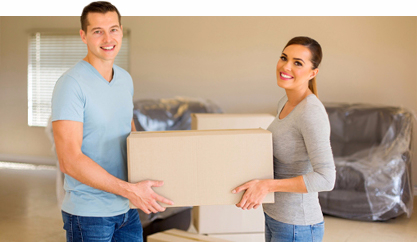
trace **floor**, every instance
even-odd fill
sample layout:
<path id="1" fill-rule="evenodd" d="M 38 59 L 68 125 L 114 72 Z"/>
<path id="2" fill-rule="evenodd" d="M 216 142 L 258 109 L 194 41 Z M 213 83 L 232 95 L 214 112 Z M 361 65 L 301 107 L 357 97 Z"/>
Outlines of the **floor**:
<path id="1" fill-rule="evenodd" d="M 65 241 L 65 236 L 62 226 L 60 211 L 58 207 L 55 192 L 55 183 L 56 169 L 52 166 L 26 165 L 15 165 L 8 163 L 0 162 L 0 242 L 23 242 L 27 241 L 46 242 L 56 242 Z M 417 241 L 417 212 L 409 218 L 402 216 L 387 222 L 361 222 L 325 216 L 325 221 L 326 227 L 325 231 L 324 242 L 359 242 L 364 241 L 369 242 L 376 241 L 380 242 L 387 241 Z M 414 201 L 414 207 L 417 208 L 417 198 Z"/>

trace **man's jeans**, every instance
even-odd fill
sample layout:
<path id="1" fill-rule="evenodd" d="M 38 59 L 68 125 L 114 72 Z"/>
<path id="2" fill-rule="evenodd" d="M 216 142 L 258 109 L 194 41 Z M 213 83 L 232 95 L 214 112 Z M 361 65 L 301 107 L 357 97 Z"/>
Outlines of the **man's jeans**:
<path id="1" fill-rule="evenodd" d="M 142 234 L 143 232 L 137 209 L 130 209 L 127 213 L 112 217 L 88 217 L 72 215 L 62 211 L 62 215 L 64 223 L 64 228 L 66 231 L 66 237 L 68 242 L 76 242 L 80 241 L 87 242 L 93 241 L 122 242 L 143 242 Z"/>
<path id="2" fill-rule="evenodd" d="M 294 225 L 280 222 L 275 220 L 266 214 L 265 215 L 265 241 L 268 242 L 314 242 L 321 242 L 323 238 L 324 232 L 324 221 L 313 225 Z"/>

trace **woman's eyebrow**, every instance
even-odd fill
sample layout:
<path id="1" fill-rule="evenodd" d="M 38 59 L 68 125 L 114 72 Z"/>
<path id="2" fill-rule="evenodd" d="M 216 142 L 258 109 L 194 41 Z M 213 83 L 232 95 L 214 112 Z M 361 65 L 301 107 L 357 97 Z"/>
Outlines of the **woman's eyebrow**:
<path id="1" fill-rule="evenodd" d="M 303 59 L 299 58 L 293 58 L 294 60 L 298 60 L 304 63 L 305 63 Z M 283 51 L 282 54 L 282 55 L 286 57 L 288 57 L 287 54 L 286 55 Z"/>
<path id="2" fill-rule="evenodd" d="M 306 63 L 302 60 L 304 59 L 298 58 L 293 58 L 293 59 L 301 61 L 304 63 Z"/>

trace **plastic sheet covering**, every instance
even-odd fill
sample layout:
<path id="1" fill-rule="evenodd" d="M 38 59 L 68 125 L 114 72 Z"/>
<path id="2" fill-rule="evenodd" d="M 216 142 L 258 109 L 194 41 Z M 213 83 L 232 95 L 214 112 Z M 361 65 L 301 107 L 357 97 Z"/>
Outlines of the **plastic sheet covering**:
<path id="1" fill-rule="evenodd" d="M 134 120 L 137 131 L 152 131 L 175 130 L 187 130 L 191 129 L 191 113 L 220 113 L 222 112 L 221 108 L 209 100 L 185 97 L 177 97 L 170 99 L 144 99 L 134 102 Z"/>
<path id="2" fill-rule="evenodd" d="M 413 195 L 411 179 L 411 155 L 412 127 L 414 115 L 410 112 L 402 108 L 365 105 L 361 104 L 324 104 L 328 113 L 331 126 L 331 143 L 336 165 L 336 183 L 333 191 L 318 193 L 323 213 L 349 219 L 369 221 L 382 221 L 391 219 L 405 213 L 410 218 L 413 208 Z"/>

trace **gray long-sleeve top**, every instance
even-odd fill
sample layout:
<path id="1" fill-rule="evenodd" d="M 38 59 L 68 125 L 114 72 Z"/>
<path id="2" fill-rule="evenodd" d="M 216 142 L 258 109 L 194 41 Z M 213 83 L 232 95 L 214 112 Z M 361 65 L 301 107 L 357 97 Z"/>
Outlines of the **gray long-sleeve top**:
<path id="1" fill-rule="evenodd" d="M 313 93 L 302 100 L 284 119 L 279 119 L 279 115 L 288 99 L 286 95 L 278 102 L 278 115 L 267 129 L 272 132 L 273 140 L 274 166 L 274 178 L 279 179 L 290 178 L 302 175 L 308 192 L 304 193 L 275 192 L 275 204 L 263 204 L 264 212 L 276 220 L 281 222 L 298 225 L 311 225 L 323 221 L 323 217 L 320 205 L 318 199 L 318 192 L 332 190 L 335 182 L 335 168 L 333 156 L 330 144 L 330 126 L 328 116 L 323 105 Z"/>

